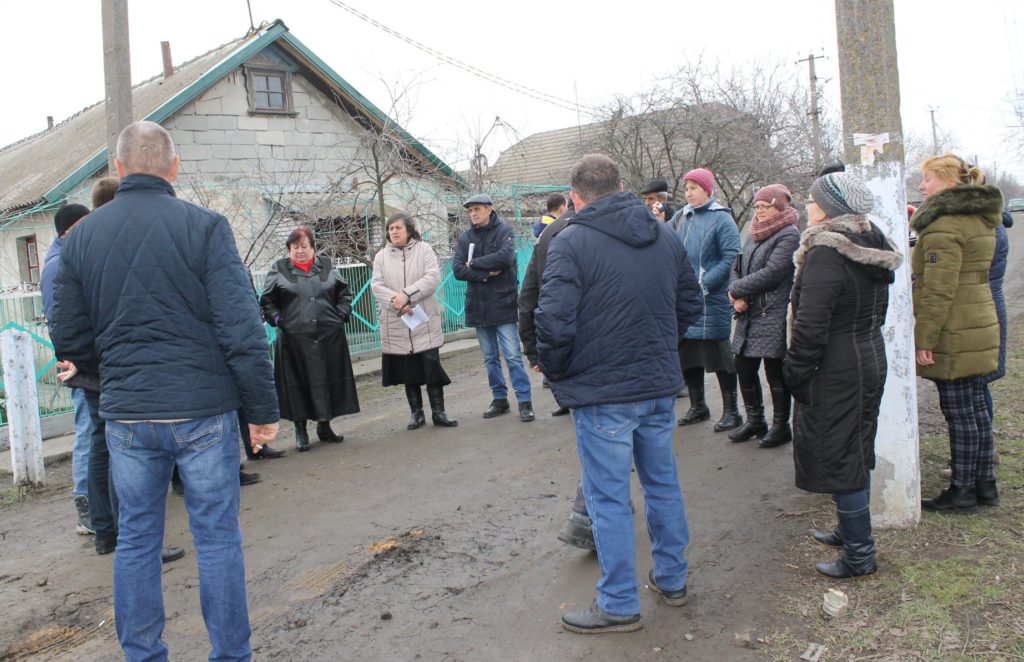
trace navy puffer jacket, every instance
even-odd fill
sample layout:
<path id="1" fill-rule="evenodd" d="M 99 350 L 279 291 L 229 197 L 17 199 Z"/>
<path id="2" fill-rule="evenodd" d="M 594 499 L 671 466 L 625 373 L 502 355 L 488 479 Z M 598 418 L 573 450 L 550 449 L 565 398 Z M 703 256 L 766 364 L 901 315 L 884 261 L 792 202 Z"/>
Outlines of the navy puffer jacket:
<path id="1" fill-rule="evenodd" d="M 518 322 L 518 272 L 514 231 L 492 210 L 488 223 L 468 229 L 460 235 L 454 252 L 452 266 L 454 277 L 459 280 L 468 281 L 465 302 L 465 319 L 468 327 L 491 327 Z M 467 266 L 469 248 L 472 243 L 474 247 L 472 266 Z"/>
<path id="2" fill-rule="evenodd" d="M 684 331 L 700 314 L 698 287 L 681 242 L 670 227 L 657 221 L 639 199 L 631 193 L 613 193 L 586 205 L 551 242 L 535 315 L 539 364 L 560 404 L 569 407 L 634 402 L 677 394 L 683 385 L 677 348 Z"/>
<path id="3" fill-rule="evenodd" d="M 673 216 L 672 223 L 682 240 L 694 273 L 701 286 L 703 308 L 701 316 L 687 331 L 684 339 L 695 340 L 720 340 L 729 338 L 732 330 L 732 308 L 727 294 L 732 266 L 741 246 L 738 229 L 730 209 L 722 206 L 712 200 L 697 208 L 688 205 Z"/>
<path id="4" fill-rule="evenodd" d="M 280 420 L 267 343 L 253 289 L 226 219 L 213 211 L 177 199 L 170 184 L 159 177 L 132 174 L 123 180 L 113 201 L 94 211 L 65 238 L 56 282 L 52 337 L 57 355 L 94 374 L 98 371 L 101 379 L 100 414 L 106 420 L 158 420 L 203 418 L 242 408 L 250 423 L 265 424 Z"/>

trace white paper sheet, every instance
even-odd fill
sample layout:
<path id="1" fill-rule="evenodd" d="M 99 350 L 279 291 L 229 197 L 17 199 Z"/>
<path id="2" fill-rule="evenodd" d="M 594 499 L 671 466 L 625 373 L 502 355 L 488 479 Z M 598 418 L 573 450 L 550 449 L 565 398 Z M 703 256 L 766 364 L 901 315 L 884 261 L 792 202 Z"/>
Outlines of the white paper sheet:
<path id="1" fill-rule="evenodd" d="M 402 321 L 407 325 L 410 330 L 414 330 L 429 319 L 425 312 L 419 304 L 412 307 L 412 312 L 405 315 L 401 316 Z"/>

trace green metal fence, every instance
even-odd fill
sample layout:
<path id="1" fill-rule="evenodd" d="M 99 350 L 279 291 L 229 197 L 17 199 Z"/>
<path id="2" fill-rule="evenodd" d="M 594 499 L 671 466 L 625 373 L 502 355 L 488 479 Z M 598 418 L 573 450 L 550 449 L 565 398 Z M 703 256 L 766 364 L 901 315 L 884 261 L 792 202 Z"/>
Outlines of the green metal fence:
<path id="1" fill-rule="evenodd" d="M 56 377 L 54 349 L 49 339 L 43 314 L 40 294 L 35 293 L 0 299 L 0 325 L 3 329 L 14 328 L 26 331 L 32 336 L 41 417 L 73 411 L 70 389 L 62 387 Z M 372 270 L 364 265 L 340 267 L 342 274 L 349 284 L 353 294 L 353 314 L 345 326 L 351 354 L 356 354 L 375 351 L 380 348 L 379 329 L 375 301 L 370 288 Z M 443 265 L 441 283 L 436 293 L 443 319 L 443 331 L 446 336 L 466 329 L 464 307 L 466 283 L 455 279 L 448 259 Z M 520 279 L 532 254 L 532 235 L 528 238 L 520 237 L 517 255 Z M 0 407 L 0 425 L 7 425 L 6 401 Z M 265 326 L 268 342 L 272 343 L 275 336 L 275 328 Z M 256 285 L 260 288 L 266 272 L 255 274 Z M 4 385 L 0 379 L 0 390 Z"/>

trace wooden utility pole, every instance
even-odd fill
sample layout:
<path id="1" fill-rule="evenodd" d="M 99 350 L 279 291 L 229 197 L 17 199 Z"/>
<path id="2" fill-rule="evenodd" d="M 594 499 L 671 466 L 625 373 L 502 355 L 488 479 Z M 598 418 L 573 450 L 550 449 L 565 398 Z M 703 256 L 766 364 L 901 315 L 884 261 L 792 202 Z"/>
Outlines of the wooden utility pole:
<path id="1" fill-rule="evenodd" d="M 811 107 L 810 114 L 812 122 L 812 135 L 814 167 L 815 172 L 820 171 L 821 165 L 820 111 L 819 113 L 818 102 L 817 81 L 815 69 L 815 61 L 816 57 L 812 52 L 806 58 L 797 62 L 808 62 L 810 89 L 810 101 Z"/>
<path id="2" fill-rule="evenodd" d="M 841 92 L 844 153 L 847 170 L 863 178 L 878 200 L 872 219 L 878 223 L 905 258 L 890 289 L 890 303 L 885 328 L 888 371 L 876 438 L 876 468 L 872 477 L 872 508 L 875 524 L 884 527 L 914 526 L 920 519 L 920 486 L 915 352 L 909 263 L 908 222 L 903 172 L 904 149 L 900 111 L 900 91 L 897 64 L 893 0 L 835 0 Z"/>
<path id="3" fill-rule="evenodd" d="M 129 29 L 127 7 L 127 0 L 102 0 L 102 21 L 104 64 L 106 121 L 109 171 L 111 175 L 116 175 L 114 163 L 118 136 L 133 120 L 129 43 Z"/>

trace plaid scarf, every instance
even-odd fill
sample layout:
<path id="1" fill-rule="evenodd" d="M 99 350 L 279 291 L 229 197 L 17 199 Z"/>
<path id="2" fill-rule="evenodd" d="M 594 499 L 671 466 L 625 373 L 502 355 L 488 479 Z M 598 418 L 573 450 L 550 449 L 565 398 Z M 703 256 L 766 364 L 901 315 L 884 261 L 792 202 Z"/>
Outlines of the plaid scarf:
<path id="1" fill-rule="evenodd" d="M 786 209 L 762 221 L 755 214 L 750 231 L 750 236 L 754 241 L 759 242 L 763 241 L 785 227 L 789 225 L 795 224 L 799 217 L 797 210 L 792 207 L 787 207 Z"/>

